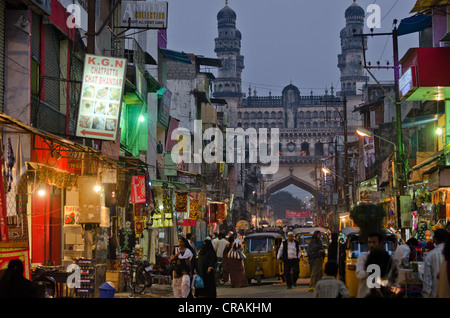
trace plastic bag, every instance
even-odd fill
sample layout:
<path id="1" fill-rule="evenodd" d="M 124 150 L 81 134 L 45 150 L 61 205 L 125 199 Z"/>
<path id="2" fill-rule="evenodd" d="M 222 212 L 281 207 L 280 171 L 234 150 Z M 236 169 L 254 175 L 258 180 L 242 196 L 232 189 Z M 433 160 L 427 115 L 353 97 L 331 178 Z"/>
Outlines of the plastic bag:
<path id="1" fill-rule="evenodd" d="M 197 289 L 205 288 L 204 287 L 204 283 L 201 277 L 197 274 L 198 275 L 195 275 L 194 283 L 194 287 Z"/>

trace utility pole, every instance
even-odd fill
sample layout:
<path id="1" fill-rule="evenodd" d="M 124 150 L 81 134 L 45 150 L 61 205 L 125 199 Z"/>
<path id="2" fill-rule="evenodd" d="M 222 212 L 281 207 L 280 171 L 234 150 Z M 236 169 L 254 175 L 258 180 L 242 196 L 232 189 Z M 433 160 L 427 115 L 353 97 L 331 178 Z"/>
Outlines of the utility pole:
<path id="1" fill-rule="evenodd" d="M 398 183 L 398 194 L 403 197 L 406 193 L 406 188 L 408 180 L 407 161 L 407 157 L 405 156 L 402 131 L 401 105 L 399 87 L 400 71 L 398 51 L 398 43 L 397 20 L 393 20 L 394 26 L 392 33 L 380 33 L 374 34 L 371 28 L 372 33 L 366 34 L 354 34 L 354 36 L 361 36 L 364 45 L 364 36 L 392 36 L 393 40 L 393 55 L 394 65 L 393 67 L 385 66 L 367 66 L 366 63 L 365 52 L 363 49 L 364 67 L 377 83 L 389 99 L 395 104 L 396 110 L 397 147 L 397 151 L 395 163 L 395 169 L 397 173 Z M 379 69 L 383 68 L 388 69 L 394 69 L 394 78 L 395 102 L 390 96 L 371 72 L 370 68 L 375 68 Z M 401 231 L 402 238 L 405 239 L 405 232 L 401 228 L 401 212 L 399 207 L 397 212 L 398 216 L 398 227 Z M 397 197 L 397 206 L 400 207 L 400 197 Z"/>
<path id="2" fill-rule="evenodd" d="M 346 212 L 350 212 L 349 190 L 349 183 L 348 152 L 348 138 L 347 133 L 348 135 L 347 122 L 347 100 L 346 95 L 344 95 L 343 100 L 343 113 L 344 135 L 344 199 Z"/>

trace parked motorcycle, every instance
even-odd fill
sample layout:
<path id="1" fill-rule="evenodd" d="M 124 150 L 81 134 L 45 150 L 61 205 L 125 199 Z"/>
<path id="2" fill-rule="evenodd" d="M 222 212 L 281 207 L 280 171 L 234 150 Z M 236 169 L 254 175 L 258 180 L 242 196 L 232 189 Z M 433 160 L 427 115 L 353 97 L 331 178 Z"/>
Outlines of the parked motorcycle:
<path id="1" fill-rule="evenodd" d="M 37 267 L 34 274 L 32 278 L 32 282 L 35 287 L 37 296 L 39 298 L 56 298 L 56 291 L 57 285 L 56 280 L 51 276 L 57 270 L 48 270 L 43 268 Z"/>

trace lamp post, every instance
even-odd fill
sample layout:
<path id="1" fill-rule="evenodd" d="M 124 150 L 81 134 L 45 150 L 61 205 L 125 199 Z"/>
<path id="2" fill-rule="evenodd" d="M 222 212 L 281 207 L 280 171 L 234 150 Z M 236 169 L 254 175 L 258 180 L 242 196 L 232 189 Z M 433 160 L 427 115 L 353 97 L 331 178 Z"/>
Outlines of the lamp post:
<path id="1" fill-rule="evenodd" d="M 385 138 L 375 134 L 371 131 L 367 129 L 361 127 L 356 129 L 357 134 L 364 137 L 375 137 L 393 145 L 394 147 L 394 162 L 395 166 L 394 173 L 394 187 L 398 186 L 397 185 L 397 171 L 398 167 L 397 156 L 397 145 L 393 142 Z"/>

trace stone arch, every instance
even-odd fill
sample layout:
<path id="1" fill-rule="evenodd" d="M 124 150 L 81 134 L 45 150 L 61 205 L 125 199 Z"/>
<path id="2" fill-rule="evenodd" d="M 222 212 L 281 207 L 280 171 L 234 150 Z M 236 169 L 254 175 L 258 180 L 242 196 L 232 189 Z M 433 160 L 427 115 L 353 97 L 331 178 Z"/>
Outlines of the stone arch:
<path id="1" fill-rule="evenodd" d="M 267 196 L 269 196 L 274 193 L 292 184 L 307 191 L 313 195 L 314 197 L 318 197 L 319 195 L 319 190 L 309 183 L 293 175 L 290 175 L 276 182 L 272 183 L 269 184 L 266 191 Z"/>

